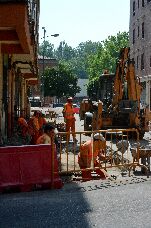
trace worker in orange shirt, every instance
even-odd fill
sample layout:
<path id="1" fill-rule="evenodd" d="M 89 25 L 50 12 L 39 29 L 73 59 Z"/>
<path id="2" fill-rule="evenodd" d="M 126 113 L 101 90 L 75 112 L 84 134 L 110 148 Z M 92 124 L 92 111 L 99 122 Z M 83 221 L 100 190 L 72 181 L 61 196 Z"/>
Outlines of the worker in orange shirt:
<path id="1" fill-rule="evenodd" d="M 51 125 L 48 123 L 46 124 L 45 124 L 44 128 L 44 132 L 37 140 L 36 144 L 48 144 L 52 145 L 52 141 L 54 140 L 55 132 L 54 133 L 55 128 Z"/>
<path id="2" fill-rule="evenodd" d="M 23 116 L 22 113 L 18 119 L 18 125 L 20 129 L 20 132 L 22 137 L 25 137 L 28 131 L 28 126 L 27 122 Z"/>
<path id="3" fill-rule="evenodd" d="M 38 122 L 39 118 L 39 112 L 37 111 L 35 111 L 34 114 L 30 119 L 28 123 L 29 127 L 29 131 L 31 132 L 31 137 L 32 137 L 31 141 L 31 145 L 32 143 L 33 145 L 37 143 L 36 142 L 39 136 L 39 128 L 40 130 L 39 124 L 39 120 Z"/>
<path id="4" fill-rule="evenodd" d="M 41 112 L 39 110 L 39 116 L 38 120 L 39 124 L 39 136 L 41 136 L 43 134 L 44 130 L 44 126 L 45 126 L 47 122 L 45 118 L 45 115 Z"/>
<path id="5" fill-rule="evenodd" d="M 85 168 L 91 168 L 91 163 L 93 160 L 94 166 L 95 167 L 101 167 L 100 161 L 102 161 L 106 159 L 105 154 L 106 142 L 102 134 L 98 133 L 94 135 L 93 140 L 90 140 L 86 142 L 80 146 L 80 151 L 78 155 L 78 161 L 80 168 L 81 169 L 86 169 L 82 171 L 82 178 L 85 180 L 91 180 L 92 178 L 91 174 L 91 170 L 85 170 L 87 169 Z M 96 172 L 100 177 L 101 178 L 105 179 L 108 175 L 105 171 L 106 170 L 99 169 L 95 169 Z"/>
<path id="6" fill-rule="evenodd" d="M 18 139 L 20 143 L 24 145 L 25 144 L 29 144 L 31 139 L 31 137 L 29 131 L 28 124 L 25 118 L 24 119 L 24 114 L 21 113 L 19 118 L 18 119 L 18 124 L 17 133 L 19 138 Z"/>
<path id="7" fill-rule="evenodd" d="M 67 103 L 64 105 L 63 114 L 66 125 L 66 132 L 69 133 L 70 133 L 70 128 L 72 133 L 73 139 L 74 140 L 72 141 L 77 142 L 76 136 L 75 133 L 75 122 L 76 120 L 74 116 L 75 112 L 74 114 L 73 103 L 73 99 L 74 98 L 70 97 L 67 99 Z M 70 134 L 68 134 L 67 136 L 67 140 L 68 142 L 70 138 Z"/>

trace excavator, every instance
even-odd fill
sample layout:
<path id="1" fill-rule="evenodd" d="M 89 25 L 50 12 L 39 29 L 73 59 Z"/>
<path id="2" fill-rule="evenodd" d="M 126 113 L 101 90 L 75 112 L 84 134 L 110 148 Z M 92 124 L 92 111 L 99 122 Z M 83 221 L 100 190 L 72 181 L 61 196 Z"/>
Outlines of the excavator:
<path id="1" fill-rule="evenodd" d="M 142 89 L 139 78 L 135 74 L 135 64 L 133 59 L 130 59 L 130 48 L 124 47 L 126 48 L 121 49 L 118 62 L 117 62 L 115 74 L 109 74 L 107 70 L 104 74 L 100 75 L 98 82 L 98 86 L 97 97 L 96 102 L 91 99 L 85 99 L 81 102 L 80 109 L 80 119 L 84 121 L 84 129 L 85 131 L 105 129 L 124 129 L 133 128 L 138 129 L 140 138 L 143 138 L 144 134 L 149 131 L 149 111 L 148 107 L 141 107 L 140 100 Z"/>

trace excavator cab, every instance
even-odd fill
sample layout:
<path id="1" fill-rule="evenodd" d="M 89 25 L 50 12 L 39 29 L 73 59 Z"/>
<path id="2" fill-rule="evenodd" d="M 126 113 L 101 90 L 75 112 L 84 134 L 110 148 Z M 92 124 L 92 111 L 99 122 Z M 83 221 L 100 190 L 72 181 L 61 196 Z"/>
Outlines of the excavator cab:
<path id="1" fill-rule="evenodd" d="M 113 96 L 113 89 L 115 74 L 112 74 L 106 73 L 101 75 L 100 74 L 99 81 L 99 90 L 97 96 L 97 100 L 98 100 L 102 101 L 103 105 L 103 112 L 107 112 L 110 105 L 111 105 Z"/>

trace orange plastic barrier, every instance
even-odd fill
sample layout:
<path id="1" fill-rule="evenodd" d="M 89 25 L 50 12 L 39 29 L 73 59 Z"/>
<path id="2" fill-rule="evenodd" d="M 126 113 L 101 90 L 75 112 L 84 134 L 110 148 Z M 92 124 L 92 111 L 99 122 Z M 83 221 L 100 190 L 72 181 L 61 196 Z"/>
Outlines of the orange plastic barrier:
<path id="1" fill-rule="evenodd" d="M 62 181 L 59 176 L 58 171 L 58 165 L 57 156 L 55 151 L 53 156 L 51 145 L 31 145 L 27 146 L 18 146 L 0 147 L 0 190 L 1 192 L 7 188 L 19 187 L 21 191 L 28 191 L 32 190 L 34 186 L 38 185 L 42 185 L 46 188 L 61 188 L 63 185 Z"/>

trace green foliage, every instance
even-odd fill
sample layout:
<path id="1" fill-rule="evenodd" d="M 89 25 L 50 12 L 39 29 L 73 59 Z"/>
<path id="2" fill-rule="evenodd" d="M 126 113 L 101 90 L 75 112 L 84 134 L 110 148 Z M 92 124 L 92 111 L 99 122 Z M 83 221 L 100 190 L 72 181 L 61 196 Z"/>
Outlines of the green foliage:
<path id="1" fill-rule="evenodd" d="M 54 51 L 54 55 L 57 59 L 61 61 L 70 62 L 70 59 L 74 58 L 76 56 L 76 52 L 75 49 L 74 49 L 70 46 L 67 45 L 67 42 L 66 44 L 64 40 L 63 42 L 60 42 L 59 47 L 55 50 Z"/>
<path id="2" fill-rule="evenodd" d="M 50 45 L 48 41 L 44 41 L 46 42 L 39 46 L 39 54 L 42 55 L 43 55 L 43 51 L 44 49 L 45 56 L 51 58 L 52 56 L 59 60 L 60 63 L 64 64 L 69 66 L 73 73 L 74 74 L 79 78 L 89 78 L 87 70 L 89 65 L 89 58 L 97 53 L 98 51 L 102 46 L 103 45 L 99 42 L 95 42 L 89 41 L 80 43 L 77 48 L 73 48 L 66 43 L 65 41 L 61 42 L 60 43 L 59 47 L 55 50 L 53 48 L 52 50 L 53 46 L 51 43 Z"/>
<path id="3" fill-rule="evenodd" d="M 98 78 L 96 78 L 98 77 L 94 78 L 91 80 L 89 80 L 87 87 L 87 93 L 89 97 L 93 100 L 97 100 L 97 95 L 99 88 Z"/>
<path id="4" fill-rule="evenodd" d="M 64 96 L 75 96 L 76 93 L 80 92 L 80 88 L 77 85 L 78 78 L 73 74 L 67 65 L 66 66 L 61 64 L 60 63 L 57 69 L 51 68 L 47 68 L 44 73 L 44 96 L 56 96 L 59 98 L 63 97 Z"/>
<path id="5" fill-rule="evenodd" d="M 129 34 L 130 33 L 126 32 L 119 33 L 115 36 L 110 36 L 103 41 L 99 42 L 94 42 L 90 41 L 82 42 L 75 48 L 73 48 L 64 41 L 60 43 L 59 47 L 55 50 L 53 45 L 46 41 L 39 47 L 39 54 L 43 55 L 43 54 L 47 57 L 54 57 L 59 60 L 59 63 L 64 66 L 64 70 L 67 69 L 69 78 L 70 74 L 77 78 L 89 78 L 88 89 L 88 94 L 92 93 L 92 95 L 96 93 L 97 81 L 100 75 L 107 69 L 111 73 L 115 73 L 116 67 L 116 63 L 118 59 L 121 48 L 129 46 Z M 62 82 L 67 82 L 66 73 L 59 67 L 60 73 L 53 69 L 51 73 L 49 68 L 49 75 L 50 79 L 47 78 L 47 83 L 50 80 L 50 83 L 46 84 L 46 90 L 48 95 L 48 91 L 47 87 L 49 87 L 49 93 L 54 94 L 57 92 L 59 97 L 63 94 L 67 94 L 61 90 L 64 90 L 64 86 L 62 87 Z M 52 84 L 52 82 L 54 83 L 51 88 L 48 86 Z M 72 93 L 69 88 L 68 89 L 68 93 Z M 59 80 L 59 82 L 54 82 L 54 80 Z M 62 88 L 59 89 L 59 84 Z M 59 83 L 61 79 L 61 85 Z M 53 79 L 53 74 L 55 76 Z M 62 78 L 65 77 L 65 79 Z"/>
<path id="6" fill-rule="evenodd" d="M 98 51 L 98 53 L 90 58 L 89 61 L 89 66 L 87 70 L 89 75 L 88 91 L 89 95 L 93 96 L 94 93 L 96 93 L 96 88 L 94 88 L 94 81 L 97 87 L 97 81 L 100 75 L 107 69 L 109 72 L 110 73 L 115 73 L 116 69 L 116 64 L 119 57 L 120 52 L 121 48 L 128 47 L 129 45 L 129 34 L 126 32 L 120 33 L 120 32 L 116 35 L 118 36 L 109 36 L 106 40 L 102 42 L 103 46 L 103 48 Z"/>
<path id="7" fill-rule="evenodd" d="M 54 50 L 53 52 L 54 48 L 54 45 L 48 42 L 49 41 L 44 41 L 39 47 L 39 55 L 43 56 L 44 54 L 45 57 L 52 58 L 54 55 Z"/>
<path id="8" fill-rule="evenodd" d="M 118 36 L 109 36 L 108 39 L 107 39 L 102 42 L 103 46 L 103 48 L 98 51 L 98 53 L 91 58 L 93 59 L 89 59 L 89 66 L 88 70 L 89 74 L 89 78 L 91 79 L 96 77 L 103 73 L 106 68 L 110 73 L 115 73 L 116 67 L 116 63 L 118 59 L 121 48 L 128 47 L 129 45 L 129 36 L 127 32 L 120 33 L 120 32 L 116 35 Z M 96 72 L 95 73 L 95 74 L 92 73 Z"/>

